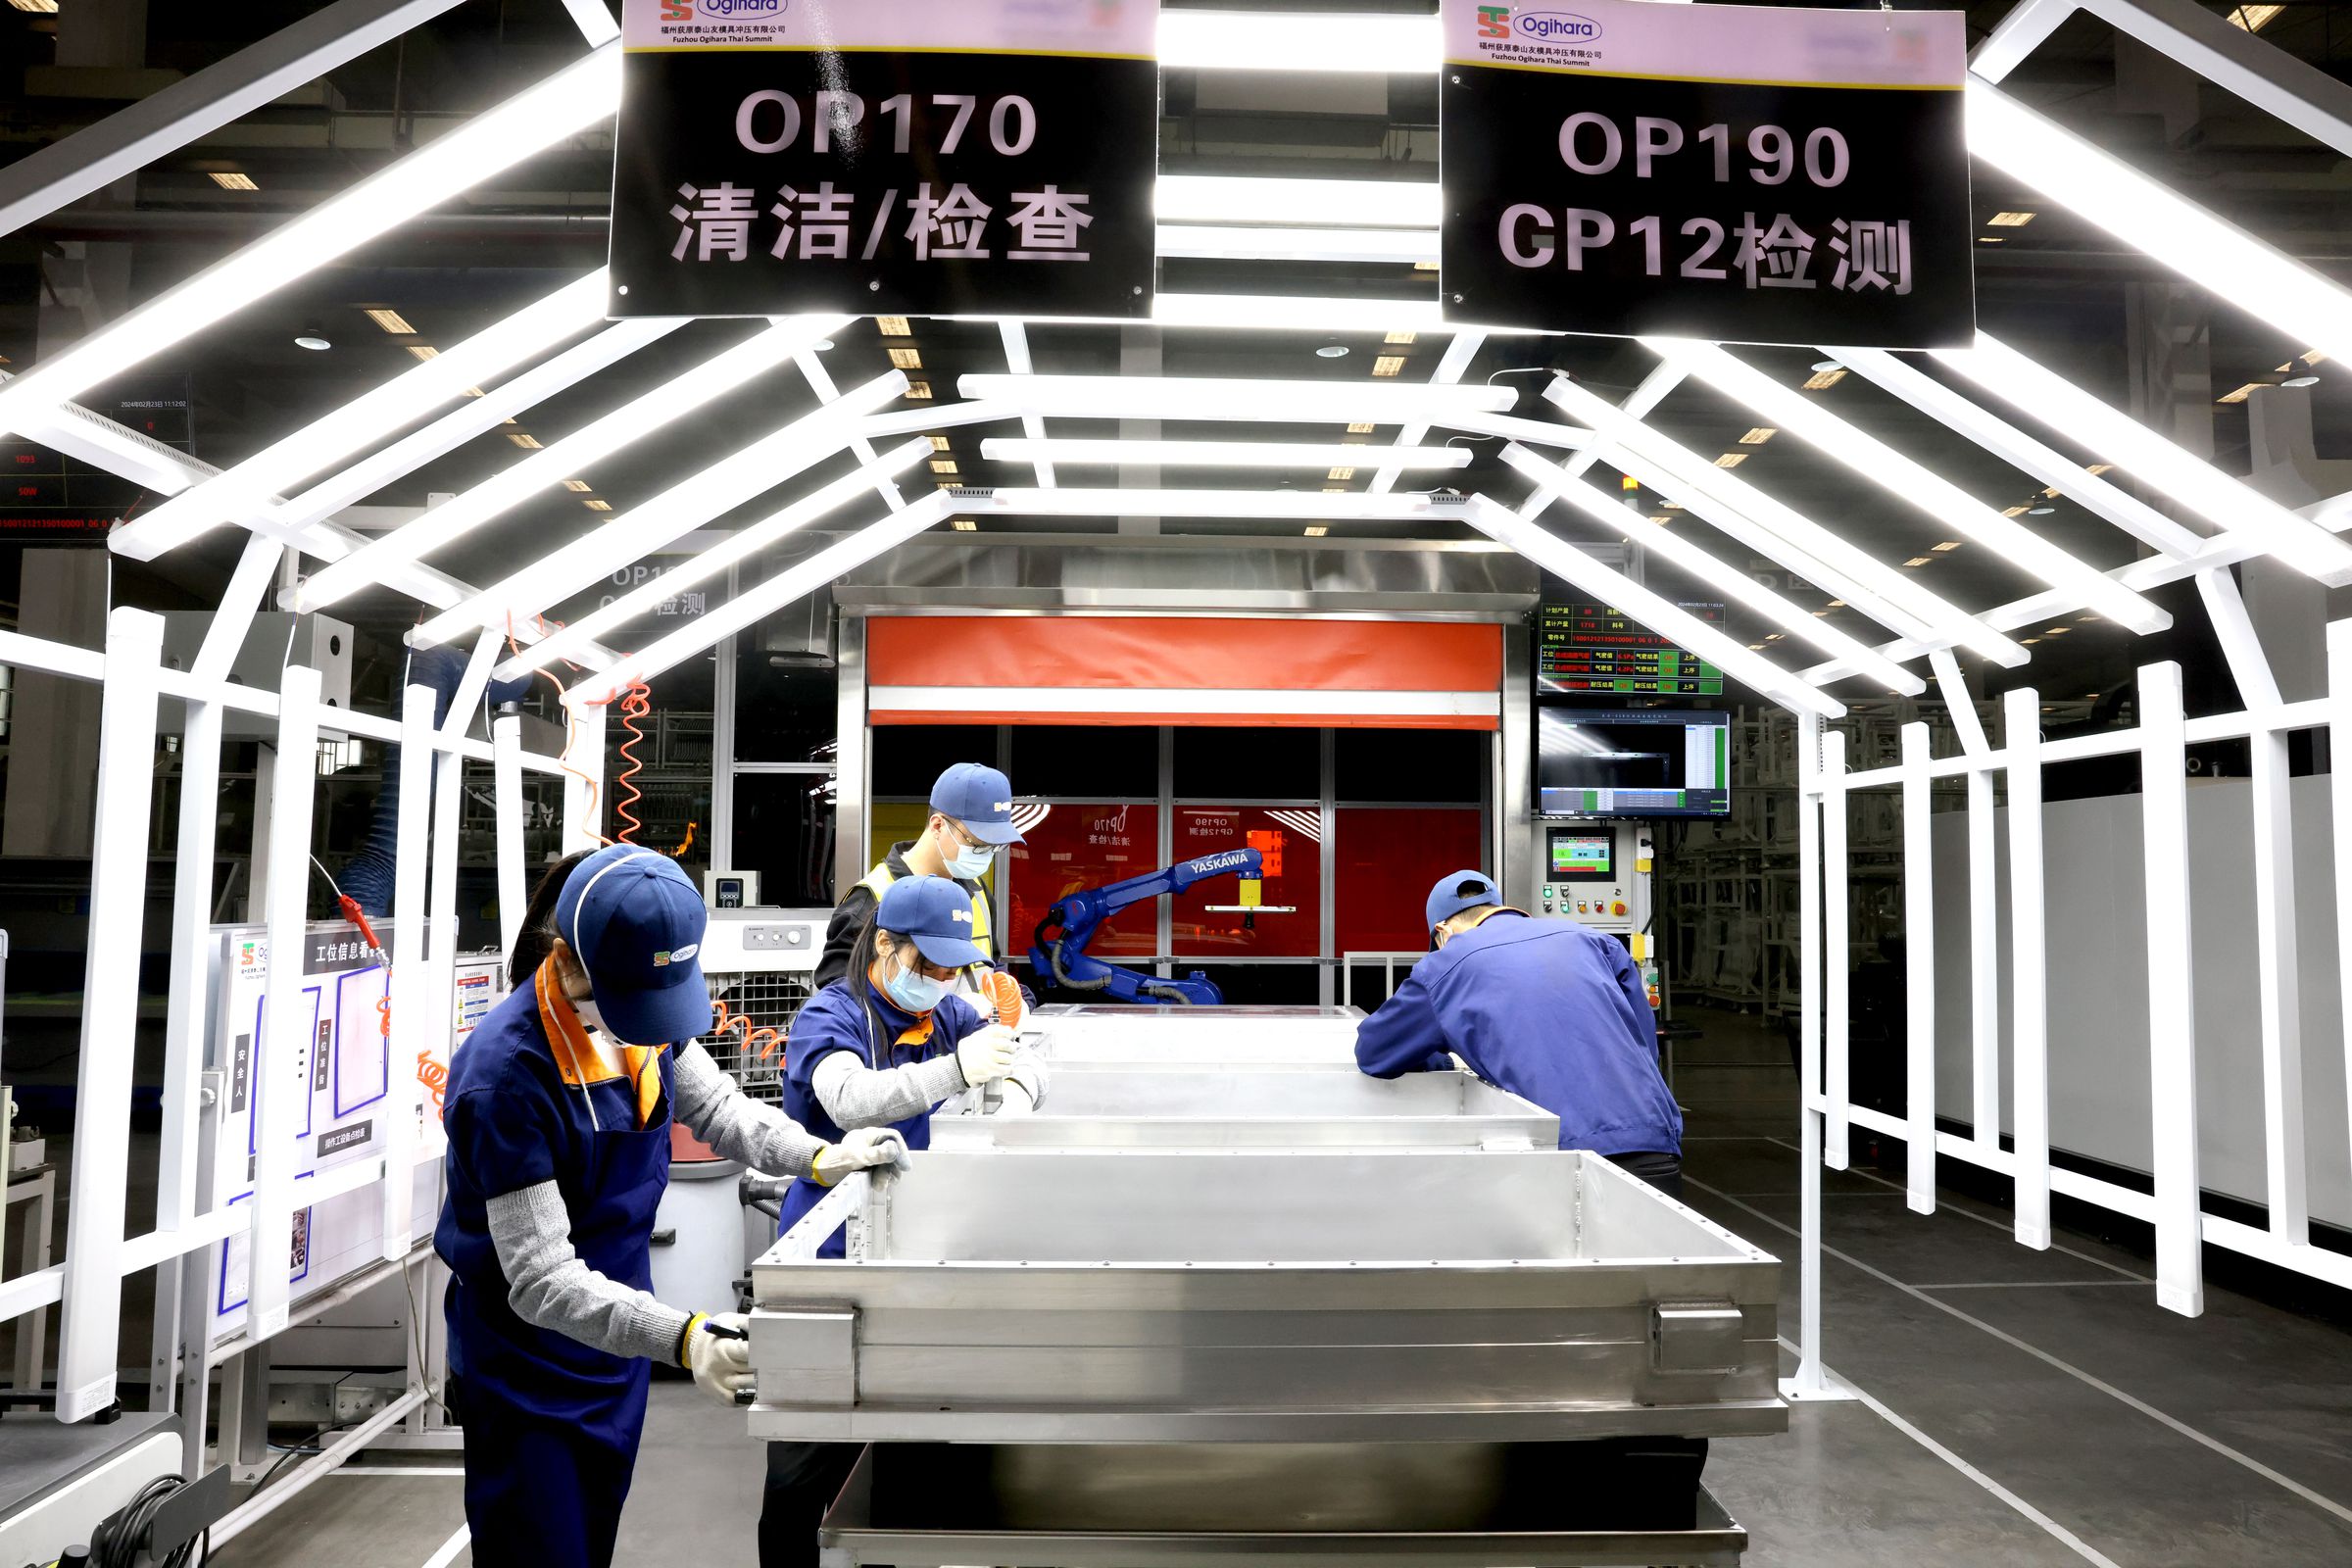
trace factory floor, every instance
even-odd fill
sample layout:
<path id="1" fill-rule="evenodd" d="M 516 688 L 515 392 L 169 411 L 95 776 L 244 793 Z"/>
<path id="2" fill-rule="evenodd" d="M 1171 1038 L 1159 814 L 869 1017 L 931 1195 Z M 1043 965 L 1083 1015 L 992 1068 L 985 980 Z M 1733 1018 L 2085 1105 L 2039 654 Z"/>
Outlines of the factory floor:
<path id="1" fill-rule="evenodd" d="M 1716 1443 L 1706 1483 L 1751 1534 L 1750 1568 L 2015 1568 L 2086 1562 L 2125 1568 L 2274 1568 L 2352 1562 L 2352 1334 L 2212 1287 L 2204 1318 L 2186 1321 L 2156 1306 L 2144 1257 L 2071 1233 L 2040 1254 L 2015 1246 L 1997 1209 L 1948 1192 L 1931 1218 L 1908 1213 L 1893 1170 L 1826 1176 L 1825 1362 L 1860 1399 L 1793 1407 L 1787 1437 Z M 1675 1084 L 1689 1113 L 1688 1199 L 1714 1219 L 1783 1256 L 1794 1255 L 1799 1178 L 1793 1079 L 1781 1036 L 1750 1017 L 1687 1011 L 1704 1034 L 1680 1046 Z M 460 1481 L 452 1460 L 370 1459 L 316 1486 L 219 1554 L 220 1568 L 464 1568 Z M 617 1558 L 624 1565 L 693 1561 L 697 1568 L 750 1568 L 762 1455 L 684 1385 L 658 1385 Z M 1795 1334 L 1797 1276 L 1786 1272 L 1783 1333 Z"/>

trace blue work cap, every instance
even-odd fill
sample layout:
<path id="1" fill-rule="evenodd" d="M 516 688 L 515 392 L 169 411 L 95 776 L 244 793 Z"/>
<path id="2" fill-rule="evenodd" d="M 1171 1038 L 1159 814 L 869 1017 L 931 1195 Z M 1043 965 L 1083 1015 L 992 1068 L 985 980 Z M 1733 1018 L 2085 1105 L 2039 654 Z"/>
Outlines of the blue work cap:
<path id="1" fill-rule="evenodd" d="M 915 875 L 895 880 L 881 895 L 875 918 L 879 928 L 899 938 L 911 939 L 925 959 L 936 965 L 960 968 L 989 962 L 987 956 L 972 940 L 974 916 L 971 900 L 961 887 L 949 878 Z"/>
<path id="2" fill-rule="evenodd" d="M 929 798 L 930 808 L 961 823 L 980 841 L 998 846 L 1024 842 L 1011 823 L 1012 790 L 1006 774 L 983 764 L 966 762 L 952 765 L 938 779 Z"/>
<path id="3" fill-rule="evenodd" d="M 1433 932 L 1443 921 L 1463 910 L 1489 905 L 1500 906 L 1502 902 L 1500 891 L 1493 879 L 1474 869 L 1463 869 L 1440 878 L 1429 894 L 1425 907 L 1425 929 Z"/>
<path id="4" fill-rule="evenodd" d="M 618 843 L 590 855 L 568 875 L 556 906 L 556 932 L 569 945 L 588 974 L 595 1004 L 606 1025 L 622 1041 L 644 1047 L 690 1041 L 708 1032 L 711 1024 L 710 999 L 698 958 L 708 917 L 700 893 L 673 860 L 652 850 Z"/>

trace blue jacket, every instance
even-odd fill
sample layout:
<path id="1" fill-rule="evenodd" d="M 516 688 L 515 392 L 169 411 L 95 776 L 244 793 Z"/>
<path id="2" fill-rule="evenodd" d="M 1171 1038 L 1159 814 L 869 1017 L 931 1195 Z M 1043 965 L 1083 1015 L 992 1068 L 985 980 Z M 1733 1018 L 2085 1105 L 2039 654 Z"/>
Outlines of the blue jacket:
<path id="1" fill-rule="evenodd" d="M 1446 1053 L 1457 1055 L 1482 1078 L 1542 1106 L 1561 1118 L 1560 1147 L 1610 1154 L 1643 1152 L 1680 1153 L 1683 1118 L 1659 1069 L 1654 1018 L 1639 972 L 1624 946 L 1570 919 L 1535 919 L 1510 910 L 1491 917 L 1418 962 L 1393 996 L 1359 1026 L 1355 1054 L 1364 1073 L 1383 1078 L 1446 1067 Z"/>
<path id="2" fill-rule="evenodd" d="M 862 977 L 850 977 L 823 986 L 793 1020 L 786 1049 L 787 1064 L 782 1096 L 784 1112 L 825 1143 L 838 1143 L 846 1133 L 827 1113 L 812 1087 L 817 1062 L 836 1052 L 848 1051 L 868 1067 L 883 1070 L 925 1061 L 954 1052 L 962 1040 L 989 1023 L 963 996 L 952 993 L 943 998 L 926 1020 L 899 1008 Z M 787 1229 L 825 1196 L 813 1182 L 802 1180 L 789 1187 L 780 1210 L 780 1229 Z M 895 1124 L 912 1152 L 929 1149 L 929 1109 Z M 836 1232 L 822 1255 L 841 1256 L 841 1236 Z"/>

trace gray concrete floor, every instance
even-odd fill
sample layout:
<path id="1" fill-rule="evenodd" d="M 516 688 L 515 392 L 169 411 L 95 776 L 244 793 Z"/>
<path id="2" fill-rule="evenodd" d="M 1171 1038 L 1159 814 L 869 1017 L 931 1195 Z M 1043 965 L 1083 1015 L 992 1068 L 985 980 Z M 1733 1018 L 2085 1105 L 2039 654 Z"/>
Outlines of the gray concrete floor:
<path id="1" fill-rule="evenodd" d="M 1707 1484 L 1751 1533 L 1750 1568 L 2024 1568 L 2087 1562 L 2125 1568 L 2271 1568 L 2352 1563 L 2352 1336 L 2211 1287 L 2204 1318 L 2186 1321 L 2156 1306 L 2143 1258 L 2065 1233 L 2048 1253 L 2017 1248 L 1999 1211 L 1947 1193 L 1933 1217 L 1909 1214 L 1897 1186 L 1859 1168 L 1826 1176 L 1825 1363 L 1871 1401 L 1797 1405 L 1787 1437 L 1715 1444 Z M 1792 1257 L 1799 1173 L 1793 1081 L 1780 1038 L 1748 1018 L 1699 1011 L 1704 1038 L 1682 1045 L 1675 1082 L 1690 1113 L 1687 1164 L 1692 1204 L 1758 1245 Z M 619 1563 L 752 1568 L 762 1454 L 685 1386 L 658 1384 L 618 1555 Z M 372 1460 L 318 1485 L 218 1555 L 221 1568 L 465 1568 L 459 1485 L 449 1461 Z M 1796 1334 L 1796 1273 L 1787 1271 L 1783 1333 Z"/>

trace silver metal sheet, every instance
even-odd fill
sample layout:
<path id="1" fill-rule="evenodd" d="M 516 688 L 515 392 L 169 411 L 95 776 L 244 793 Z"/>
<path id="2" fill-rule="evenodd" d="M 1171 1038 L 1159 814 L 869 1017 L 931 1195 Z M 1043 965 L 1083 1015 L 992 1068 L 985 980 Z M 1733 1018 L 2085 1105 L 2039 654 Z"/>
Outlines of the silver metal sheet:
<path id="1" fill-rule="evenodd" d="M 1371 1444 L 1348 1446 L 1225 1448 L 1165 1445 L 1101 1447 L 961 1446 L 863 1453 L 820 1531 L 820 1560 L 830 1568 L 874 1564 L 926 1568 L 980 1562 L 1053 1563 L 1067 1568 L 1186 1568 L 1190 1565 L 1296 1561 L 1344 1568 L 1374 1564 L 1621 1568 L 1669 1563 L 1698 1568 L 1737 1568 L 1747 1535 L 1702 1487 L 1684 1520 L 1621 1520 L 1597 1529 L 1589 1515 L 1609 1512 L 1555 1479 L 1570 1455 L 1545 1445 L 1517 1448 L 1486 1444 Z M 1530 1476 L 1549 1473 L 1551 1485 L 1529 1485 Z"/>
<path id="2" fill-rule="evenodd" d="M 931 1150 L 908 1172 L 871 1182 L 846 1261 L 792 1258 L 797 1231 L 753 1267 L 759 1319 L 844 1309 L 855 1316 L 855 1401 L 792 1375 L 819 1357 L 789 1349 L 789 1326 L 754 1334 L 755 1436 L 819 1441 L 1118 1442 L 1530 1441 L 1633 1433 L 1723 1434 L 1783 1430 L 1787 1413 L 1776 1396 L 1778 1262 L 1596 1157 L 1570 1151 Z M 1740 1313 L 1735 1366 L 1676 1372 L 1652 1353 L 1657 1303 L 1717 1306 Z"/>
<path id="3" fill-rule="evenodd" d="M 1269 1061 L 1353 1065 L 1354 1033 L 1364 1014 L 1352 1007 L 1271 1006 L 1189 1007 L 1132 1007 L 1081 1004 L 1041 1008 L 1032 1015 L 1041 1053 L 1053 1061 L 1101 1061 L 1105 1062 Z"/>
<path id="4" fill-rule="evenodd" d="M 1558 1119 L 1544 1109 L 1464 1072 L 1415 1073 L 1391 1082 L 1367 1077 L 1349 1064 L 1277 1064 L 1262 1062 L 1198 1064 L 1056 1063 L 1045 1103 L 1030 1115 L 934 1114 L 932 1148 L 1377 1148 L 1381 1147 L 1554 1148 L 1558 1141 Z"/>

